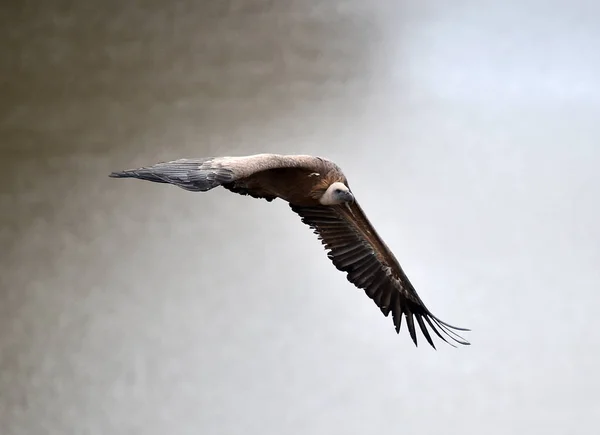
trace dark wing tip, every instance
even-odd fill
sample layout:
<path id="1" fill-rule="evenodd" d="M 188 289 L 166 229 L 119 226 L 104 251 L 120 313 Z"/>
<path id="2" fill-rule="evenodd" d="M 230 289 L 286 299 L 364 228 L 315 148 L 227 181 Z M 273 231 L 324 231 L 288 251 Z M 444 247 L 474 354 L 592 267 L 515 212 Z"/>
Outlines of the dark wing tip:
<path id="1" fill-rule="evenodd" d="M 393 299 L 392 311 L 394 324 L 396 328 L 397 333 L 399 333 L 402 317 L 405 316 L 410 335 L 416 347 L 418 345 L 416 335 L 415 318 L 421 332 L 431 347 L 436 348 L 430 333 L 431 331 L 442 340 L 453 347 L 458 347 L 454 344 L 467 345 L 471 344 L 455 331 L 470 331 L 469 329 L 451 325 L 441 320 L 432 314 L 419 297 L 406 276 L 402 276 L 389 291 L 398 291 L 399 297 Z"/>
<path id="2" fill-rule="evenodd" d="M 471 345 L 467 340 L 454 331 L 470 331 L 469 329 L 452 326 L 447 323 L 442 321 L 428 312 L 423 316 L 423 317 L 437 336 L 447 343 L 453 347 L 456 347 L 454 343 L 462 345 Z"/>
<path id="3" fill-rule="evenodd" d="M 453 326 L 439 319 L 430 313 L 424 306 L 417 304 L 407 304 L 405 300 L 404 304 L 398 304 L 393 307 L 393 319 L 396 331 L 399 334 L 402 318 L 405 317 L 408 330 L 411 338 L 416 347 L 418 347 L 418 343 L 415 325 L 415 320 L 421 332 L 431 347 L 437 350 L 430 332 L 430 329 L 440 339 L 451 346 L 456 348 L 456 345 L 471 345 L 468 341 L 455 331 L 470 331 L 470 329 Z"/>

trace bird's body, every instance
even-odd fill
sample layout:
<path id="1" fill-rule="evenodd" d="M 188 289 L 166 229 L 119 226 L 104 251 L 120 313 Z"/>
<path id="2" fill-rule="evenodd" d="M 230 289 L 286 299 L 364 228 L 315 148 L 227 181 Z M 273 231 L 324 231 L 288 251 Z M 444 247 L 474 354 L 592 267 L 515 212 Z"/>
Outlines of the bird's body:
<path id="1" fill-rule="evenodd" d="M 303 222 L 312 228 L 328 251 L 328 256 L 337 269 L 347 273 L 347 279 L 373 299 L 386 317 L 391 311 L 395 327 L 398 333 L 404 316 L 412 339 L 416 345 L 415 320 L 428 342 L 435 348 L 425 322 L 437 336 L 448 343 L 446 337 L 460 344 L 469 344 L 452 330 L 467 330 L 452 326 L 433 316 L 423 303 L 393 254 L 374 229 L 351 192 L 348 181 L 342 171 L 335 163 L 323 158 L 305 155 L 258 154 L 249 156 L 177 160 L 148 167 L 111 173 L 112 178 L 137 178 L 155 182 L 172 184 L 191 191 L 206 191 L 221 186 L 235 193 L 271 201 L 278 198 L 288 202 L 292 210 L 300 216 Z"/>

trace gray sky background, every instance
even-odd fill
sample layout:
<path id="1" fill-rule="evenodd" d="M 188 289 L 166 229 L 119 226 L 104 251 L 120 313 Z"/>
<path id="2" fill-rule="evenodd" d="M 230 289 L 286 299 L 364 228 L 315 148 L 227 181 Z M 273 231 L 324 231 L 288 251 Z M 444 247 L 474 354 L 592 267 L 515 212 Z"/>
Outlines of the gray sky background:
<path id="1" fill-rule="evenodd" d="M 0 269 L 0 434 L 370 434 L 593 433 L 600 422 L 600 322 L 598 318 L 600 270 L 600 125 L 599 5 L 595 2 L 382 1 L 192 1 L 129 3 L 102 2 L 13 3 L 0 18 L 3 46 L 0 112 Z M 260 153 L 314 153 L 340 163 L 366 213 L 400 261 L 430 310 L 445 321 L 470 328 L 471 347 L 458 348 L 413 346 L 404 328 L 397 337 L 390 319 L 330 264 L 317 238 L 281 200 L 270 204 L 218 190 L 198 195 L 169 186 L 107 178 L 110 171 L 184 157 Z"/>

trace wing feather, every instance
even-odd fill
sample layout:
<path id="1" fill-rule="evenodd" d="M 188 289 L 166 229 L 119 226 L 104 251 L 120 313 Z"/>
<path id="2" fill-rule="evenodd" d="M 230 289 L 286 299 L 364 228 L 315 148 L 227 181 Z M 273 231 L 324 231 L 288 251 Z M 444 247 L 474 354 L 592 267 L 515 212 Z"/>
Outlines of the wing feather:
<path id="1" fill-rule="evenodd" d="M 328 257 L 337 269 L 346 273 L 348 281 L 364 291 L 377 305 L 386 318 L 391 311 L 396 332 L 399 333 L 404 316 L 408 331 L 414 345 L 418 344 L 415 321 L 426 340 L 434 349 L 435 346 L 427 326 L 442 340 L 454 346 L 453 342 L 465 345 L 470 344 L 454 331 L 468 331 L 468 329 L 452 326 L 440 320 L 429 311 L 421 300 L 392 253 L 378 235 L 362 211 L 356 201 L 354 204 L 329 207 L 325 206 L 304 207 L 290 204 L 291 209 L 301 217 L 302 222 L 311 227 L 326 249 Z"/>

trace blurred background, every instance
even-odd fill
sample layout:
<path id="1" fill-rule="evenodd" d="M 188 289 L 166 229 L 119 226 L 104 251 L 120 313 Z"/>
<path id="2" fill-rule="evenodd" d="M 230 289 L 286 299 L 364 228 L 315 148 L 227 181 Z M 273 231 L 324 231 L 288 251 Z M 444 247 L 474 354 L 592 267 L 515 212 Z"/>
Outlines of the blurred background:
<path id="1" fill-rule="evenodd" d="M 0 207 L 0 434 L 413 434 L 592 433 L 600 422 L 600 321 L 596 314 L 600 301 L 600 146 L 600 35 L 598 2 L 524 1 L 247 0 L 99 1 L 6 2 L 0 15 Z M 435 352 L 422 339 L 415 349 L 404 326 L 399 336 L 377 307 L 330 264 L 318 239 L 281 200 L 270 204 L 219 190 L 197 195 L 172 186 L 107 178 L 111 171 L 185 157 L 252 154 L 262 152 L 318 154 L 336 161 L 344 170 L 367 215 L 398 258 L 429 308 L 444 321 L 473 329 L 465 335 L 473 344 L 456 350 L 440 342 Z"/>

